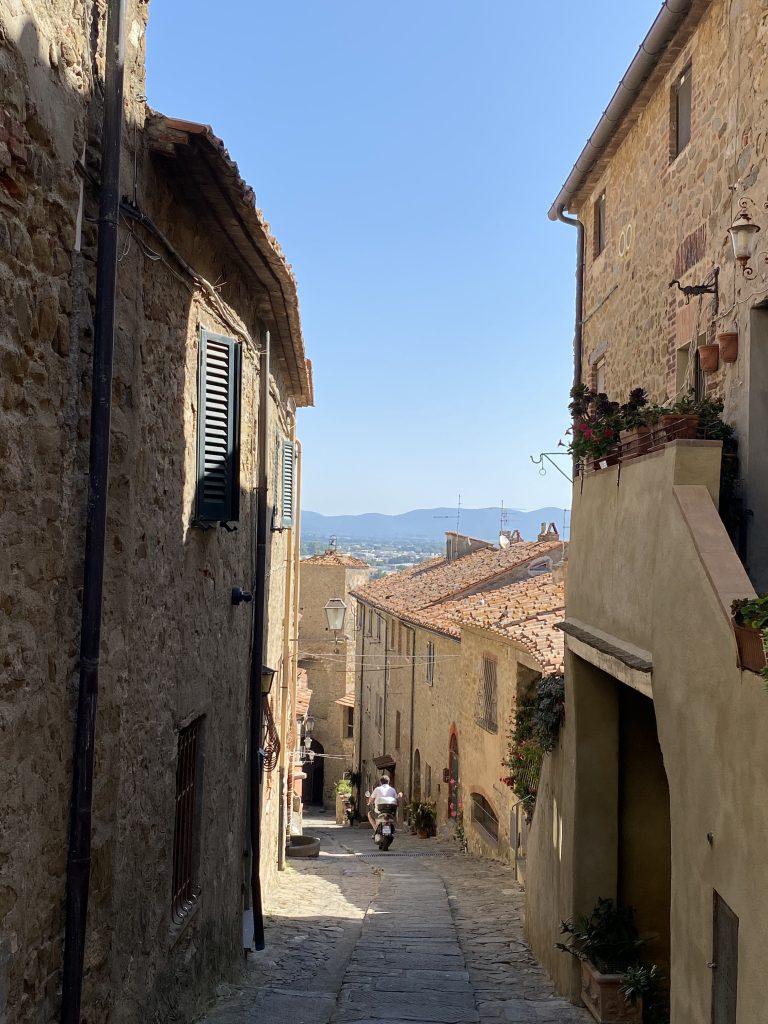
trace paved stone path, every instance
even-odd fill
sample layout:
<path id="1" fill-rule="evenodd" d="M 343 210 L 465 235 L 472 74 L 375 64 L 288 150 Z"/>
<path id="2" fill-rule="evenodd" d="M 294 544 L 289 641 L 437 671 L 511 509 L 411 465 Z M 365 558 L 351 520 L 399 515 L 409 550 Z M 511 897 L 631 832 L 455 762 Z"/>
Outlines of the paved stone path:
<path id="1" fill-rule="evenodd" d="M 238 983 L 221 987 L 216 1005 L 203 1020 L 205 1024 L 336 1024 L 590 1024 L 587 1012 L 553 995 L 551 984 L 522 939 L 523 894 L 510 869 L 498 863 L 471 858 L 450 845 L 399 834 L 390 853 L 377 854 L 369 830 L 337 828 L 327 815 L 312 819 L 306 830 L 322 838 L 321 858 L 311 861 L 289 860 L 273 902 L 267 907 L 265 952 L 251 955 Z"/>

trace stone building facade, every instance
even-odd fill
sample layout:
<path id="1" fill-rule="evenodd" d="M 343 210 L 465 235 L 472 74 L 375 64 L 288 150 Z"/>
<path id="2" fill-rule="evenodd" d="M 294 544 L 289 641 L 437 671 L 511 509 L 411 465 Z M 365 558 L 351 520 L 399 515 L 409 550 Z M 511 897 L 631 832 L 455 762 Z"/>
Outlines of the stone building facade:
<path id="1" fill-rule="evenodd" d="M 267 745 L 276 764 L 278 737 L 285 748 L 297 664 L 289 651 L 296 615 L 296 518 L 285 517 L 286 477 L 271 453 L 295 450 L 296 408 L 312 402 L 310 369 L 304 354 L 294 277 L 237 169 L 209 128 L 153 115 L 144 105 L 145 2 L 128 2 L 121 225 L 100 691 L 95 754 L 92 861 L 82 1014 L 92 1023 L 162 1020 L 191 1015 L 242 954 L 249 678 L 252 637 L 250 605 L 232 605 L 232 588 L 254 589 L 256 448 L 261 340 L 269 329 L 273 349 L 269 417 L 269 496 L 275 512 L 268 553 L 268 664 L 277 671 L 269 698 Z M 0 520 L 6 540 L 0 555 L 0 779 L 0 1018 L 19 1024 L 57 1020 L 61 980 L 64 892 L 70 805 L 87 477 L 98 175 L 104 40 L 103 4 L 0 2 L 0 300 L 6 313 L 0 324 Z M 239 490 L 227 529 L 200 519 L 199 437 L 201 430 L 201 353 L 212 336 L 229 351 L 228 380 L 239 399 Z M 183 763 L 194 784 L 188 905 L 175 901 L 180 755 L 196 737 L 197 756 Z M 276 770 L 263 773 L 262 882 L 266 891 L 277 868 L 285 811 Z"/>
<path id="2" fill-rule="evenodd" d="M 551 217 L 568 210 L 583 223 L 586 235 L 581 360 L 582 380 L 603 385 L 610 398 L 624 402 L 628 389 L 642 386 L 660 403 L 689 392 L 725 399 L 724 419 L 737 429 L 741 503 L 748 512 L 740 534 L 724 526 L 723 456 L 719 440 L 676 440 L 578 479 L 574 490 L 566 618 L 566 714 L 559 746 L 545 764 L 529 845 L 526 926 L 532 946 L 563 992 L 579 997 L 580 983 L 573 964 L 554 947 L 561 921 L 591 910 L 600 896 L 634 906 L 640 931 L 652 936 L 642 956 L 668 979 L 672 1024 L 694 1020 L 744 1024 L 764 1016 L 764 956 L 768 915 L 760 852 L 768 839 L 765 815 L 754 813 L 768 782 L 763 734 L 768 724 L 768 706 L 759 677 L 741 669 L 731 622 L 731 602 L 765 587 L 765 352 L 763 319 L 768 282 L 758 254 L 744 277 L 732 251 L 728 231 L 742 203 L 763 228 L 768 177 L 762 157 L 767 121 L 764 5 L 756 0 L 695 0 L 672 11 L 665 5 L 605 116 L 553 206 Z M 738 333 L 738 357 L 707 373 L 701 369 L 702 347 L 725 332 Z"/>
<path id="3" fill-rule="evenodd" d="M 562 671 L 562 636 L 554 624 L 561 618 L 564 601 L 563 584 L 555 579 L 566 549 L 554 533 L 545 542 L 519 542 L 500 550 L 485 542 L 449 534 L 445 556 L 378 580 L 355 592 L 358 601 L 357 680 L 358 719 L 356 741 L 363 790 L 374 788 L 380 770 L 386 770 L 406 800 L 434 799 L 440 831 L 453 832 L 461 813 L 468 844 L 474 853 L 518 863 L 520 878 L 524 877 L 525 822 L 515 794 L 500 780 L 516 703 L 542 674 Z"/>
<path id="4" fill-rule="evenodd" d="M 304 785 L 304 803 L 321 802 L 327 807 L 334 807 L 335 786 L 347 771 L 352 771 L 354 760 L 355 662 L 355 627 L 357 619 L 357 603 L 350 591 L 367 584 L 371 570 L 366 563 L 352 556 L 329 549 L 323 554 L 303 559 L 301 563 L 301 600 L 299 630 L 299 664 L 306 670 L 308 685 L 312 692 L 311 713 L 315 723 L 312 735 L 315 760 L 303 768 L 309 776 Z M 342 635 L 335 638 L 328 628 L 324 607 L 331 599 L 340 599 L 347 605 Z"/>

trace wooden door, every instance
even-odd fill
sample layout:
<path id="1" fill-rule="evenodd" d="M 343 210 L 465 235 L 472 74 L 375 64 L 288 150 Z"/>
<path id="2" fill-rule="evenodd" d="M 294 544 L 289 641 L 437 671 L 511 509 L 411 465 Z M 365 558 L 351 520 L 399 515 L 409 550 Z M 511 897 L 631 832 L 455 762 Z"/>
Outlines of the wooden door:
<path id="1" fill-rule="evenodd" d="M 738 917 L 718 893 L 714 891 L 713 916 L 713 945 L 712 968 L 713 973 L 712 996 L 712 1024 L 736 1024 L 737 989 L 738 975 Z"/>

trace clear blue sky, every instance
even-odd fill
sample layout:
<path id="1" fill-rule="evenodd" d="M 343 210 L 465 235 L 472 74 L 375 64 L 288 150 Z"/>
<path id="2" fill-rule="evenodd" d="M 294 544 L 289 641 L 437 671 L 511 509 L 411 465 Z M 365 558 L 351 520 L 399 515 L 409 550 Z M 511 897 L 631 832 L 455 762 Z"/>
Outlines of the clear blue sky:
<path id="1" fill-rule="evenodd" d="M 554 449 L 565 427 L 572 367 L 575 231 L 547 220 L 547 211 L 659 8 L 661 0 L 535 0 L 218 0 L 152 0 L 147 44 L 149 104 L 167 115 L 211 123 L 241 167 L 298 277 L 304 335 L 315 373 L 316 408 L 300 412 L 299 428 L 304 447 L 303 507 L 328 514 L 400 511 L 455 503 L 459 491 L 465 507 L 570 505 L 570 486 L 553 470 L 540 477 L 528 455 Z"/>

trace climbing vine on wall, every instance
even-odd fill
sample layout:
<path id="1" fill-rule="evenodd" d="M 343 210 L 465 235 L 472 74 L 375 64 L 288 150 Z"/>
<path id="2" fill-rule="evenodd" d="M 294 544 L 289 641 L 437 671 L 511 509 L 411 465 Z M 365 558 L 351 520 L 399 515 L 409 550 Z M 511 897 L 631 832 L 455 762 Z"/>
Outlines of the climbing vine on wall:
<path id="1" fill-rule="evenodd" d="M 533 814 L 544 755 L 554 749 L 564 717 L 564 679 L 559 676 L 548 676 L 539 680 L 534 691 L 519 701 L 510 719 L 508 753 L 502 764 L 507 774 L 500 779 L 514 791 L 524 805 L 527 815 Z"/>

